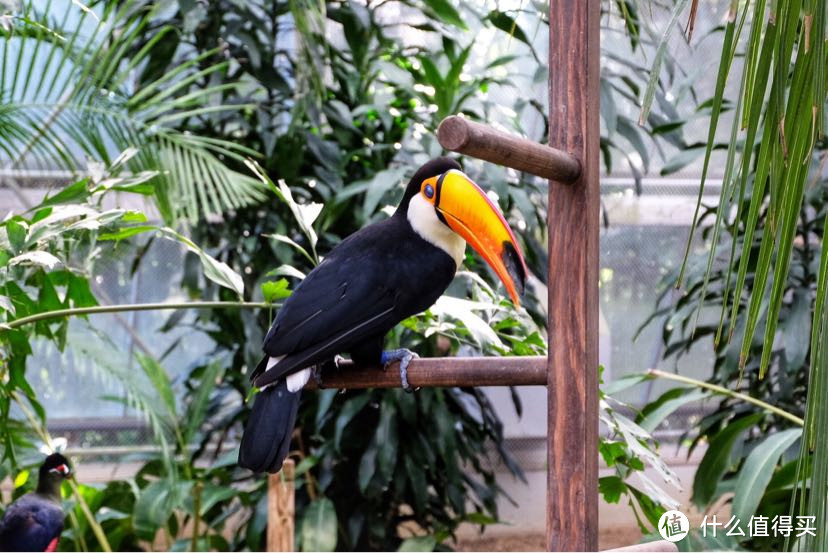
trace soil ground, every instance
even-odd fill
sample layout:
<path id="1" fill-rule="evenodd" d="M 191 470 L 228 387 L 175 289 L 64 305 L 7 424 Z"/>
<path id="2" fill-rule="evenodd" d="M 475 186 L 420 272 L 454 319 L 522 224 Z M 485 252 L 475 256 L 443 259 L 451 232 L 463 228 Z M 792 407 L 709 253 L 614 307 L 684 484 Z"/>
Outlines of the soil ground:
<path id="1" fill-rule="evenodd" d="M 478 539 L 468 537 L 459 540 L 456 546 L 456 550 L 469 552 L 488 551 L 545 551 L 544 542 L 545 536 L 541 534 L 516 534 L 514 535 L 501 535 L 490 537 L 482 537 Z M 609 549 L 633 545 L 639 542 L 641 538 L 641 533 L 637 527 L 623 528 L 618 526 L 601 530 L 599 534 L 599 551 Z"/>

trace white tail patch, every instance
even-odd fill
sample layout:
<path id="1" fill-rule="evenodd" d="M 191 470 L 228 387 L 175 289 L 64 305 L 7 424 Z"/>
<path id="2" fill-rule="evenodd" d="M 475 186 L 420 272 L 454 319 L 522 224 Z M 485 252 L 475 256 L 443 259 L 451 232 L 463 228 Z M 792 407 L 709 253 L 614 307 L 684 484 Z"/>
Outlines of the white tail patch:
<path id="1" fill-rule="evenodd" d="M 276 357 L 271 357 L 269 358 L 266 366 L 265 371 L 269 371 L 270 370 L 279 362 L 284 358 L 284 355 Z"/>
<path id="2" fill-rule="evenodd" d="M 269 357 L 265 368 L 265 372 L 269 371 L 283 359 L 284 355 L 276 357 Z M 276 383 L 270 383 L 259 389 L 264 390 L 275 384 Z"/>
<path id="3" fill-rule="evenodd" d="M 312 368 L 307 368 L 291 374 L 286 377 L 286 382 L 288 391 L 294 393 L 302 389 L 306 385 L 310 378 L 312 373 Z"/>

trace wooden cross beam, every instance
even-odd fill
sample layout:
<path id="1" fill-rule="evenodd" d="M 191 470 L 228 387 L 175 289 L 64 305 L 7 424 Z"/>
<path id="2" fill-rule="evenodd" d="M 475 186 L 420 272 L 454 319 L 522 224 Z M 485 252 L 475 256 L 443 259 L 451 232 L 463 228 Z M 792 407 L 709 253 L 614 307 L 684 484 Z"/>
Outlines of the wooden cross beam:
<path id="1" fill-rule="evenodd" d="M 449 116 L 442 121 L 437 132 L 439 142 L 446 149 L 545 178 L 565 183 L 573 182 L 581 175 L 581 166 L 578 159 L 567 153 L 494 128 L 457 116 Z"/>
<path id="2" fill-rule="evenodd" d="M 547 385 L 547 357 L 528 356 L 526 357 L 503 357 L 427 358 L 413 359 L 408 368 L 408 382 L 413 387 L 511 386 L 526 385 Z M 340 388 L 355 389 L 378 388 L 396 388 L 401 386 L 399 364 L 395 363 L 387 370 L 377 367 L 357 366 L 349 361 L 343 361 L 337 369 L 327 365 L 323 370 L 317 383 L 312 378 L 305 388 Z"/>

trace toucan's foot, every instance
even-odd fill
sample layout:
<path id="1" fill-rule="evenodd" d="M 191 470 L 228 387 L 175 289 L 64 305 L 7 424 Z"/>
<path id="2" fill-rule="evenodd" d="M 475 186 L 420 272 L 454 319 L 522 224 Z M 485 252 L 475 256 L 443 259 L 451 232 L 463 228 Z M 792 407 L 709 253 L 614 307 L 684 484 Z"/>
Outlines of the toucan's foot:
<path id="1" fill-rule="evenodd" d="M 346 359 L 342 356 L 338 354 L 334 357 L 333 361 L 334 365 L 337 370 L 339 370 L 342 363 L 346 361 Z"/>
<path id="2" fill-rule="evenodd" d="M 410 386 L 407 376 L 407 370 L 410 363 L 414 358 L 419 358 L 419 355 L 407 349 L 403 348 L 383 352 L 381 358 L 384 370 L 387 370 L 389 364 L 395 361 L 399 361 L 401 385 L 404 390 L 409 393 L 416 391 L 416 389 Z"/>

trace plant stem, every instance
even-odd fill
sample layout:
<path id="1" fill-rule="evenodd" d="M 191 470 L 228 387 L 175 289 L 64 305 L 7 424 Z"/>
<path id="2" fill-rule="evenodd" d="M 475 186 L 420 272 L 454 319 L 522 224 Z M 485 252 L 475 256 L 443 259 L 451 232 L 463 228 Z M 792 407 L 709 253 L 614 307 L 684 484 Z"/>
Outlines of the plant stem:
<path id="1" fill-rule="evenodd" d="M 95 518 L 84 498 L 81 494 L 77 484 L 74 479 L 70 478 L 67 481 L 72 490 L 75 497 L 88 523 L 92 529 L 103 551 L 107 552 L 111 552 L 112 550 L 107 538 L 102 528 Z"/>
<path id="2" fill-rule="evenodd" d="M 87 552 L 89 549 L 84 536 L 81 532 L 79 522 L 74 510 L 70 510 L 68 514 L 70 522 L 75 530 L 75 535 L 74 539 L 76 547 L 79 547 L 79 551 L 83 551 Z"/>
<path id="3" fill-rule="evenodd" d="M 784 410 L 752 397 L 744 393 L 736 392 L 720 386 L 703 381 L 684 376 L 655 369 L 650 369 L 647 373 L 649 376 L 671 380 L 706 389 L 718 394 L 735 398 L 758 406 L 776 415 L 784 418 L 799 426 L 804 426 L 804 420 Z"/>
<path id="4" fill-rule="evenodd" d="M 191 551 L 195 552 L 199 551 L 200 512 L 201 504 L 202 486 L 200 482 L 197 482 L 194 489 L 193 508 L 194 514 L 193 525 Z"/>
<path id="5" fill-rule="evenodd" d="M 262 302 L 207 301 L 168 303 L 168 302 L 109 305 L 63 309 L 43 312 L 18 319 L 0 325 L 0 331 L 13 329 L 28 324 L 50 319 L 92 314 L 127 312 L 132 311 L 179 309 L 235 308 L 246 309 L 266 308 L 276 305 Z"/>

